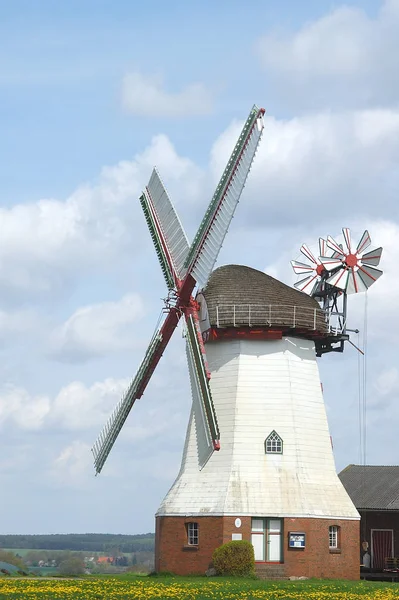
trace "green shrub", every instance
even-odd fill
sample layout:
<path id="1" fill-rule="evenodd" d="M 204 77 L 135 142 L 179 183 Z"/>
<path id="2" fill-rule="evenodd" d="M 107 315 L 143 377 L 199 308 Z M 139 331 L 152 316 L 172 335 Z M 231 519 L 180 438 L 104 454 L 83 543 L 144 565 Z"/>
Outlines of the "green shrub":
<path id="1" fill-rule="evenodd" d="M 219 575 L 246 576 L 251 576 L 254 572 L 254 550 L 252 544 L 247 541 L 241 540 L 239 541 L 231 541 L 221 546 L 214 551 L 212 559 L 215 569 Z"/>
<path id="2" fill-rule="evenodd" d="M 85 573 L 85 568 L 84 561 L 78 556 L 70 556 L 60 563 L 59 567 L 59 571 L 60 575 L 65 576 L 79 576 Z"/>

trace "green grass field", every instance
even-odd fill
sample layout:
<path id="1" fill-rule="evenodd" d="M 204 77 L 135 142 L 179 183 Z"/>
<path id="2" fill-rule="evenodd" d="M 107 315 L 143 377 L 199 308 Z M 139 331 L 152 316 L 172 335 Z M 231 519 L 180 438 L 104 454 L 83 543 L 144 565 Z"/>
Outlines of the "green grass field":
<path id="1" fill-rule="evenodd" d="M 3 550 L 7 552 L 12 552 L 13 554 L 17 554 L 23 558 L 25 557 L 27 553 L 33 551 L 30 549 L 26 549 L 10 548 L 12 549 L 5 548 L 1 548 L 1 550 Z"/>
<path id="2" fill-rule="evenodd" d="M 0 579 L 0 599 L 49 600 L 129 600 L 155 599 L 160 600 L 331 600 L 399 600 L 399 585 L 365 582 L 323 581 L 312 580 L 297 582 L 271 582 L 249 579 L 238 579 L 216 578 L 211 580 L 198 577 L 187 578 L 173 577 L 139 577 L 127 575 L 118 577 L 92 577 L 74 580 L 40 579 L 26 579 L 4 578 Z"/>

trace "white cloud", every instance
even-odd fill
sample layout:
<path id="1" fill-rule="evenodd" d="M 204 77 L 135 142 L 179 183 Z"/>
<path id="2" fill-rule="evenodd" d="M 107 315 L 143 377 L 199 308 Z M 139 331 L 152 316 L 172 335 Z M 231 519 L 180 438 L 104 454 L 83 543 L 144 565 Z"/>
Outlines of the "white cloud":
<path id="1" fill-rule="evenodd" d="M 130 380 L 124 379 L 115 380 L 112 377 L 100 382 L 96 382 L 90 386 L 86 386 L 81 382 L 73 382 L 62 388 L 51 403 L 45 426 L 49 427 L 56 427 L 73 431 L 89 429 L 96 430 L 104 424 L 116 404 L 125 392 Z"/>
<path id="2" fill-rule="evenodd" d="M 9 341 L 11 334 L 15 340 L 15 336 L 26 336 L 27 332 L 31 333 L 33 332 L 38 333 L 42 324 L 40 317 L 31 309 L 13 310 L 6 311 L 0 309 L 0 341 L 6 340 Z"/>
<path id="3" fill-rule="evenodd" d="M 369 455 L 378 456 L 377 460 L 382 464 L 397 464 L 398 460 L 397 449 L 397 423 L 399 416 L 399 411 L 398 407 L 399 399 L 399 373 L 397 367 L 397 361 L 396 354 L 391 354 L 391 358 L 385 359 L 385 365 L 377 375 L 374 370 L 369 375 L 371 380 L 371 384 L 368 391 L 366 403 L 366 416 L 368 435 L 368 449 Z M 391 449 L 393 454 L 386 454 L 387 447 Z"/>
<path id="4" fill-rule="evenodd" d="M 83 436 L 88 432 L 92 435 L 97 435 L 126 391 L 132 379 L 128 378 L 118 379 L 108 378 L 88 386 L 80 381 L 74 381 L 61 388 L 53 397 L 47 394 L 31 394 L 24 388 L 10 385 L 4 386 L 0 391 L 0 427 L 4 431 L 19 430 L 32 431 L 64 432 L 81 431 Z M 181 411 L 176 409 L 176 400 L 179 396 L 174 387 L 176 377 L 182 381 L 183 365 L 176 365 L 172 373 L 164 365 L 154 376 L 150 391 L 146 391 L 146 403 L 137 402 L 134 408 L 135 417 L 133 421 L 127 422 L 121 437 L 130 444 L 157 435 L 181 425 Z M 188 383 L 183 379 L 181 389 Z"/>
<path id="5" fill-rule="evenodd" d="M 178 155 L 167 136 L 155 136 L 148 148 L 134 158 L 103 169 L 96 184 L 81 186 L 64 201 L 47 200 L 0 209 L 2 240 L 0 247 L 0 289 L 3 301 L 25 302 L 40 294 L 40 298 L 51 298 L 54 291 L 64 291 L 67 284 L 72 290 L 81 277 L 101 272 L 102 278 L 116 264 L 121 264 L 130 256 L 136 261 L 143 258 L 138 250 L 142 248 L 143 239 L 149 240 L 137 197 L 156 163 L 187 228 L 192 233 L 194 219 L 201 218 L 210 195 L 211 179 L 216 184 L 239 133 L 240 123 L 234 123 L 215 141 L 208 171 L 198 168 L 190 159 Z M 324 217 L 336 218 L 339 211 L 334 210 L 335 205 L 345 206 L 345 219 L 360 211 L 371 218 L 396 204 L 397 167 L 399 156 L 399 111 L 386 109 L 335 113 L 322 113 L 285 120 L 268 117 L 264 136 L 245 193 L 246 200 L 240 207 L 241 222 L 295 227 L 300 222 L 308 226 Z"/>
<path id="6" fill-rule="evenodd" d="M 48 395 L 31 395 L 25 388 L 7 385 L 0 392 L 0 426 L 34 431 L 46 429 L 81 430 L 97 428 L 103 425 L 113 408 L 127 388 L 128 380 L 117 380 L 109 378 L 101 382 L 97 382 L 88 387 L 81 382 L 73 382 L 62 388 L 53 399 Z"/>
<path id="7" fill-rule="evenodd" d="M 32 449 L 30 445 L 26 443 L 21 443 L 21 441 L 17 444 L 12 444 L 7 441 L 7 452 L 0 452 L 0 474 L 3 480 L 6 474 L 22 473 L 28 466 L 29 469 L 32 465 Z M 4 485 L 3 481 L 1 485 Z"/>
<path id="8" fill-rule="evenodd" d="M 145 76 L 138 72 L 126 74 L 123 80 L 122 91 L 122 101 L 124 106 L 130 113 L 140 116 L 147 116 L 155 118 L 162 117 L 184 117 L 209 114 L 213 108 L 213 100 L 212 95 L 202 83 L 192 83 L 177 92 L 170 92 L 165 89 L 163 79 L 158 76 Z"/>
<path id="9" fill-rule="evenodd" d="M 50 469 L 50 475 L 54 481 L 64 486 L 71 487 L 80 487 L 91 484 L 90 477 L 93 471 L 92 462 L 92 457 L 89 445 L 76 439 L 61 451 L 57 457 L 52 462 Z"/>
<path id="10" fill-rule="evenodd" d="M 55 458 L 49 460 L 46 474 L 56 486 L 65 489 L 79 489 L 80 494 L 88 490 L 93 494 L 101 493 L 106 494 L 110 487 L 116 483 L 119 488 L 132 493 L 132 481 L 136 482 L 133 489 L 142 486 L 141 482 L 155 480 L 163 486 L 167 485 L 177 474 L 181 457 L 180 452 L 165 450 L 154 456 L 154 452 L 147 452 L 139 456 L 132 451 L 132 446 L 121 451 L 119 446 L 118 460 L 109 460 L 99 478 L 94 477 L 92 454 L 90 450 L 90 445 L 79 440 L 75 440 L 59 450 Z M 0 471 L 3 466 L 0 459 Z M 10 467 L 6 463 L 5 468 Z"/>
<path id="11" fill-rule="evenodd" d="M 369 51 L 370 36 L 373 32 L 373 21 L 360 9 L 344 6 L 335 9 L 329 14 L 315 21 L 306 24 L 298 31 L 293 34 L 268 34 L 259 41 L 259 52 L 264 66 L 276 69 L 281 69 L 286 72 L 316 75 L 328 77 L 349 74 L 357 74 L 362 67 Z"/>
<path id="12" fill-rule="evenodd" d="M 264 135 L 254 163 L 245 193 L 245 198 L 251 198 L 240 206 L 240 220 L 250 220 L 251 226 L 305 227 L 309 229 L 313 223 L 328 222 L 344 219 L 345 223 L 355 215 L 370 219 L 391 211 L 397 201 L 395 184 L 399 181 L 397 165 L 399 160 L 399 110 L 380 110 L 348 111 L 335 113 L 325 112 L 284 120 L 266 117 Z M 241 123 L 233 123 L 218 139 L 212 148 L 211 169 L 215 181 L 219 177 L 240 130 Z"/>
<path id="13" fill-rule="evenodd" d="M 374 103 L 383 104 L 397 103 L 399 88 L 397 73 L 399 69 L 399 40 L 397 34 L 399 23 L 399 0 L 386 0 L 375 18 L 370 17 L 362 10 L 347 6 L 338 7 L 328 14 L 315 21 L 307 23 L 295 32 L 276 32 L 267 34 L 258 41 L 257 48 L 264 67 L 275 79 L 281 89 L 283 97 L 290 90 L 295 92 L 291 98 L 297 103 L 311 107 L 322 104 L 329 106 L 348 104 L 359 107 Z"/>
<path id="14" fill-rule="evenodd" d="M 0 292 L 3 300 L 24 302 L 38 294 L 48 297 L 55 290 L 64 290 L 66 283 L 71 286 L 84 274 L 113 269 L 117 259 L 122 260 L 127 256 L 136 257 L 143 238 L 147 233 L 138 199 L 139 194 L 149 178 L 153 166 L 157 165 L 171 189 L 180 192 L 174 198 L 179 204 L 179 198 L 189 202 L 196 198 L 201 189 L 202 173 L 189 159 L 179 156 L 167 136 L 159 135 L 153 138 L 150 145 L 130 161 L 122 161 L 115 166 L 103 168 L 97 182 L 80 186 L 64 201 L 53 199 L 45 199 L 32 203 L 20 204 L 0 209 L 0 218 L 2 237 L 0 247 Z"/>
<path id="15" fill-rule="evenodd" d="M 399 390 L 399 373 L 397 367 L 391 367 L 391 368 L 384 370 L 377 378 L 375 385 L 376 390 L 380 396 L 387 396 L 389 393 L 392 397 L 393 394 L 397 395 Z"/>
<path id="16" fill-rule="evenodd" d="M 144 306 L 140 297 L 136 294 L 130 294 L 125 296 L 119 301 L 102 303 L 81 307 L 75 311 L 67 321 L 53 333 L 51 344 L 51 354 L 62 361 L 79 362 L 95 357 L 107 355 L 116 352 L 132 348 L 137 344 L 137 330 L 132 327 L 144 314 Z"/>
<path id="17" fill-rule="evenodd" d="M 50 411 L 50 401 L 48 397 L 43 395 L 30 396 L 28 392 L 24 389 L 11 386 L 6 386 L 0 394 L 0 426 L 11 423 L 24 430 L 37 430 L 42 427 L 46 418 Z"/>

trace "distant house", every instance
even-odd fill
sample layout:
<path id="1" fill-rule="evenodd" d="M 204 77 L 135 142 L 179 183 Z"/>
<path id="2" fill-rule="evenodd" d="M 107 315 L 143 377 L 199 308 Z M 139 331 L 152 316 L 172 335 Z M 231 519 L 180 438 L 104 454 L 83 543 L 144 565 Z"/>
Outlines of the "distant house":
<path id="1" fill-rule="evenodd" d="M 382 571 L 386 565 L 393 562 L 388 560 L 397 557 L 399 566 L 399 466 L 364 466 L 351 464 L 338 475 L 341 481 L 361 516 L 360 537 L 361 560 L 365 565 L 370 559 L 370 568 L 375 571 Z"/>
<path id="2" fill-rule="evenodd" d="M 103 556 L 101 556 L 97 558 L 97 564 L 112 564 L 113 562 L 113 557 Z"/>

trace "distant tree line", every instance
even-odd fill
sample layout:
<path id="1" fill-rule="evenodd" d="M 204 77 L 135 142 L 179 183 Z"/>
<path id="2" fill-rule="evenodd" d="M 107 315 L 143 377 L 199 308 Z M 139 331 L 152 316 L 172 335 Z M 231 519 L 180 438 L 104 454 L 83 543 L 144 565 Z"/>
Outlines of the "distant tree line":
<path id="1" fill-rule="evenodd" d="M 153 533 L 130 535 L 116 534 L 89 534 L 65 534 L 43 535 L 0 535 L 0 548 L 13 549 L 31 549 L 60 550 L 81 551 L 106 553 L 111 550 L 117 548 L 120 553 L 147 552 L 154 552 L 155 536 Z"/>

